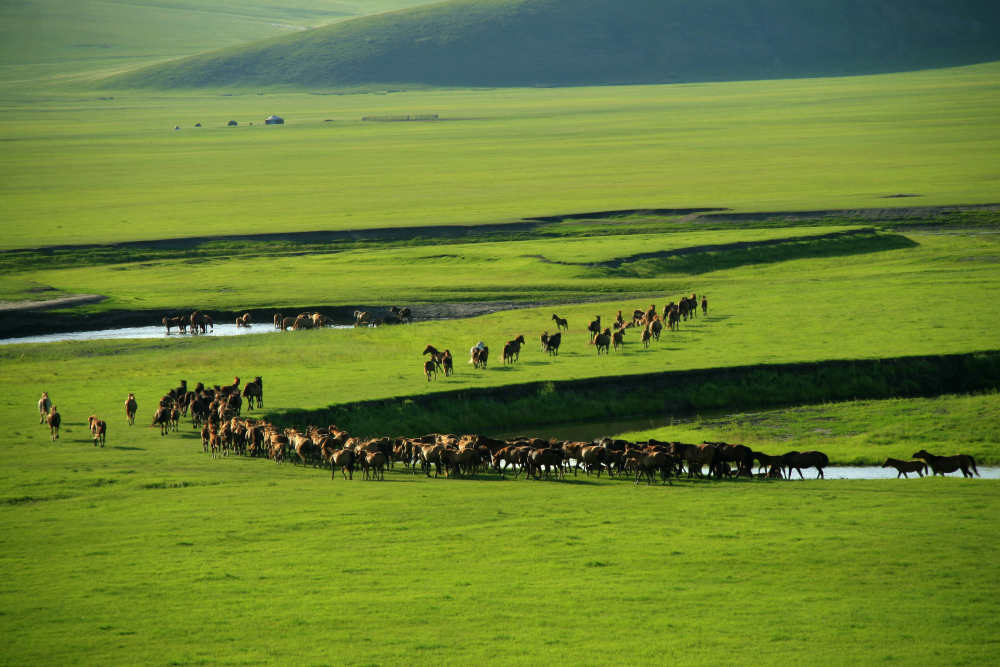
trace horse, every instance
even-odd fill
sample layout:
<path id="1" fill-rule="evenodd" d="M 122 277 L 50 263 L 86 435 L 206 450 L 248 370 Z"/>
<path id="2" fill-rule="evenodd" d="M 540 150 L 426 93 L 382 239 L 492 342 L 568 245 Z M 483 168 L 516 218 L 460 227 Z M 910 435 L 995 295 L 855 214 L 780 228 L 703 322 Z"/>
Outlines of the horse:
<path id="1" fill-rule="evenodd" d="M 641 342 L 644 348 L 648 348 L 652 337 L 651 329 L 648 324 L 647 326 L 643 328 L 641 335 Z"/>
<path id="2" fill-rule="evenodd" d="M 624 329 L 617 329 L 612 335 L 612 345 L 616 352 L 621 348 L 623 348 L 624 340 Z"/>
<path id="3" fill-rule="evenodd" d="M 137 402 L 133 393 L 129 393 L 124 405 L 129 426 L 134 425 L 134 422 L 137 410 Z"/>
<path id="4" fill-rule="evenodd" d="M 443 364 L 443 356 L 445 355 L 432 345 L 428 344 L 422 353 L 422 355 L 431 355 L 430 359 L 435 365 L 436 369 L 441 369 Z"/>
<path id="5" fill-rule="evenodd" d="M 702 314 L 707 316 L 708 307 L 708 304 L 707 297 L 703 294 L 701 301 Z"/>
<path id="6" fill-rule="evenodd" d="M 483 348 L 477 347 L 472 348 L 470 363 L 476 368 L 486 368 L 488 363 L 489 349 L 487 346 L 481 347 Z"/>
<path id="7" fill-rule="evenodd" d="M 252 381 L 245 384 L 243 391 L 243 396 L 246 400 L 248 405 L 248 409 L 253 409 L 255 403 L 258 408 L 262 407 L 262 380 L 260 376 L 258 376 Z"/>
<path id="8" fill-rule="evenodd" d="M 890 466 L 898 470 L 897 479 L 901 476 L 908 478 L 907 472 L 917 472 L 920 477 L 923 478 L 923 473 L 927 471 L 927 464 L 923 461 L 905 461 L 892 458 L 887 458 L 881 467 L 885 468 Z"/>
<path id="9" fill-rule="evenodd" d="M 423 367 L 424 373 L 428 382 L 437 377 L 437 367 L 434 359 L 428 359 L 423 363 Z"/>
<path id="10" fill-rule="evenodd" d="M 453 375 L 454 370 L 453 367 L 453 358 L 452 353 L 447 348 L 442 355 L 441 359 L 445 377 Z"/>
<path id="11" fill-rule="evenodd" d="M 525 340 L 523 335 L 519 335 L 518 337 L 506 343 L 503 349 L 503 363 L 505 364 L 509 362 L 512 364 L 519 360 L 519 351 Z"/>
<path id="12" fill-rule="evenodd" d="M 606 329 L 602 332 L 597 334 L 593 337 L 592 342 L 596 347 L 598 356 L 600 356 L 602 349 L 606 355 L 609 353 L 611 341 L 611 335 L 609 329 Z"/>
<path id="13" fill-rule="evenodd" d="M 560 318 L 557 314 L 553 314 L 552 319 L 555 323 L 557 327 L 557 330 L 564 330 L 568 331 L 568 320 L 564 318 Z"/>
<path id="14" fill-rule="evenodd" d="M 335 469 L 339 466 L 345 479 L 353 480 L 353 472 L 356 455 L 352 449 L 341 449 L 333 452 L 329 459 L 331 470 L 331 480 L 335 479 Z"/>
<path id="15" fill-rule="evenodd" d="M 103 448 L 106 441 L 107 424 L 104 420 L 100 420 L 94 415 L 88 416 L 88 422 L 94 442 L 95 448 L 100 442 L 100 446 Z"/>
<path id="16" fill-rule="evenodd" d="M 601 319 L 600 315 L 596 315 L 594 320 L 590 322 L 587 328 L 592 337 L 598 335 L 601 331 Z"/>
<path id="17" fill-rule="evenodd" d="M 793 468 L 799 472 L 800 479 L 804 479 L 800 468 L 806 468 L 815 467 L 818 471 L 817 479 L 824 478 L 823 468 L 829 465 L 829 460 L 826 454 L 818 451 L 801 452 L 793 451 L 785 454 L 781 457 L 782 463 L 788 470 L 787 477 L 791 480 L 791 473 Z"/>
<path id="18" fill-rule="evenodd" d="M 47 392 L 43 392 L 38 402 L 38 407 L 40 415 L 40 424 L 46 423 L 46 420 L 52 405 Z"/>
<path id="19" fill-rule="evenodd" d="M 934 475 L 955 472 L 956 470 L 961 469 L 964 477 L 972 477 L 974 476 L 970 470 L 975 471 L 975 475 L 979 476 L 973 456 L 961 454 L 950 456 L 939 456 L 931 454 L 923 449 L 911 455 L 915 458 L 924 459 L 930 467 Z"/>
<path id="20" fill-rule="evenodd" d="M 544 351 L 551 355 L 557 356 L 561 341 L 561 332 L 557 332 L 547 338 L 544 342 Z"/>
<path id="21" fill-rule="evenodd" d="M 50 432 L 51 440 L 54 441 L 59 438 L 59 429 L 61 422 L 61 417 L 57 410 L 56 406 L 53 405 L 46 417 L 46 421 L 50 428 Z"/>
<path id="22" fill-rule="evenodd" d="M 273 324 L 275 329 L 282 329 L 283 314 L 276 312 L 273 317 Z"/>
<path id="23" fill-rule="evenodd" d="M 252 323 L 251 314 L 248 312 L 246 312 L 242 315 L 237 317 L 235 321 L 237 328 L 243 328 L 250 327 Z"/>

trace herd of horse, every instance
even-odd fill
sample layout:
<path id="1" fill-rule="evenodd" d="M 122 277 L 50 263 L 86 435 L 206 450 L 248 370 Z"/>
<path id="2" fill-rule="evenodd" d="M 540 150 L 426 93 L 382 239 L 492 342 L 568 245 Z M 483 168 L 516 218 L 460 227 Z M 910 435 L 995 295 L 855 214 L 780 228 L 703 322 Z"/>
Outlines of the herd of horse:
<path id="1" fill-rule="evenodd" d="M 740 444 L 707 441 L 697 445 L 651 439 L 640 442 L 606 438 L 592 442 L 547 440 L 527 436 L 501 440 L 481 435 L 431 434 L 414 438 L 403 437 L 358 438 L 335 426 L 280 429 L 266 420 L 241 416 L 244 404 L 250 410 L 263 407 L 263 384 L 260 376 L 242 386 L 238 375 L 231 384 L 207 386 L 200 381 L 192 390 L 184 379 L 160 398 L 151 423 L 164 436 L 179 429 L 180 418 L 189 416 L 193 429 L 200 429 L 203 451 L 214 456 L 240 455 L 268 458 L 278 463 L 289 461 L 330 468 L 332 477 L 337 469 L 349 480 L 357 466 L 363 469 L 366 478 L 383 479 L 385 468 L 400 462 L 410 473 L 419 469 L 426 475 L 454 477 L 490 472 L 503 476 L 509 471 L 530 478 L 563 478 L 568 471 L 633 479 L 636 484 L 644 479 L 650 485 L 658 475 L 664 485 L 686 473 L 688 478 L 724 479 L 733 477 L 791 479 L 794 469 L 803 480 L 803 469 L 815 468 L 821 479 L 830 459 L 821 451 L 792 451 L 772 456 Z M 915 462 L 888 458 L 881 467 L 895 467 L 900 477 L 916 471 L 921 477 L 928 469 L 935 475 L 961 471 L 965 478 L 980 475 L 971 455 L 937 456 L 922 449 L 914 454 Z M 38 402 L 40 423 L 49 424 L 52 441 L 57 440 L 61 417 L 45 391 Z M 106 444 L 108 423 L 92 414 L 87 420 L 95 446 Z M 125 403 L 126 422 L 133 426 L 138 407 L 134 393 L 129 393 Z"/>
<path id="2" fill-rule="evenodd" d="M 214 322 L 212 317 L 200 311 L 195 311 L 189 315 L 164 316 L 161 321 L 169 335 L 172 329 L 177 329 L 179 333 L 184 334 L 190 330 L 191 334 L 204 333 L 214 329 Z M 334 324 L 332 318 L 318 312 L 304 312 L 294 316 L 286 316 L 279 312 L 273 314 L 273 326 L 281 331 L 320 328 Z M 355 310 L 354 315 L 354 326 L 375 326 L 387 324 L 403 324 L 412 322 L 412 311 L 407 307 L 391 306 L 386 314 L 378 316 L 368 311 Z M 249 311 L 235 317 L 236 328 L 247 328 L 252 326 L 253 318 Z"/>
<path id="3" fill-rule="evenodd" d="M 631 319 L 625 320 L 622 309 L 618 311 L 613 327 L 602 327 L 601 315 L 597 315 L 587 326 L 589 344 L 595 346 L 598 355 L 607 354 L 613 349 L 617 351 L 623 349 L 626 332 L 634 327 L 640 331 L 640 342 L 647 349 L 652 341 L 659 341 L 664 328 L 674 331 L 678 330 L 681 322 L 697 316 L 699 302 L 696 293 L 665 304 L 661 315 L 653 303 L 646 309 L 634 309 Z M 421 355 L 428 358 L 422 361 L 423 372 L 428 382 L 437 378 L 439 373 L 449 376 L 453 371 L 451 351 L 447 349 L 442 351 L 432 344 L 428 344 Z M 558 356 L 564 333 L 569 331 L 569 320 L 553 313 L 551 318 L 556 327 L 556 332 L 551 334 L 546 329 L 539 337 L 542 351 L 551 356 Z M 521 334 L 505 343 L 502 349 L 502 361 L 504 365 L 515 364 L 519 359 L 521 350 L 525 343 L 525 336 Z M 475 369 L 488 368 L 489 348 L 482 341 L 471 348 L 469 362 Z M 700 302 L 702 314 L 708 315 L 708 298 L 703 295 Z"/>

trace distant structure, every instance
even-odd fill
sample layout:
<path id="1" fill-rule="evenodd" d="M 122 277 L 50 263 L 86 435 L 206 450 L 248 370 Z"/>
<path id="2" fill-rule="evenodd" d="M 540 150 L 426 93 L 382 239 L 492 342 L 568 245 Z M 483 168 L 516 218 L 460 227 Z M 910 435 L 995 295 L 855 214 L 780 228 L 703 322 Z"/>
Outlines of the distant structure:
<path id="1" fill-rule="evenodd" d="M 231 121 L 228 121 L 227 126 L 231 127 L 235 127 L 238 125 L 237 121 L 233 120 L 229 120 Z"/>
<path id="2" fill-rule="evenodd" d="M 272 115 L 265 119 L 265 125 L 277 125 L 284 124 L 284 119 L 276 115 Z"/>

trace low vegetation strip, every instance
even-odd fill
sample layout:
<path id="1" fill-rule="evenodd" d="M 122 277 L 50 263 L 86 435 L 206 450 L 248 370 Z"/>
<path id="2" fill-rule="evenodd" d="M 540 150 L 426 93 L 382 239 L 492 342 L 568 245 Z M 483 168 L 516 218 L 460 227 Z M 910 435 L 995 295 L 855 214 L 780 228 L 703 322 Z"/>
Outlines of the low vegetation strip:
<path id="1" fill-rule="evenodd" d="M 734 410 L 846 400 L 925 396 L 990 390 L 1000 387 L 1000 350 L 964 354 L 753 366 L 656 373 L 552 382 L 537 382 L 332 405 L 322 410 L 288 410 L 268 415 L 278 426 L 336 425 L 360 436 L 417 436 L 433 432 L 477 432 L 487 434 L 509 431 L 511 425 L 528 427 L 562 422 L 617 419 L 628 416 L 661 416 L 665 418 L 721 409 Z"/>

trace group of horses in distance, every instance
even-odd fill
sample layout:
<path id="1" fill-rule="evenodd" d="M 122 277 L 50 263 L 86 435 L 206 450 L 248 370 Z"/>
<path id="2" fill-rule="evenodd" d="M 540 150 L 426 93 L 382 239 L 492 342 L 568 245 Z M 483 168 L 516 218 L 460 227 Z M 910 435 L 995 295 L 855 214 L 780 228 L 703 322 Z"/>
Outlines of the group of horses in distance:
<path id="1" fill-rule="evenodd" d="M 672 331 L 678 330 L 680 322 L 697 317 L 699 302 L 696 293 L 664 305 L 662 316 L 657 310 L 656 306 L 651 304 L 646 310 L 634 309 L 631 319 L 625 320 L 622 309 L 618 311 L 613 331 L 611 327 L 602 327 L 601 315 L 597 315 L 587 328 L 589 344 L 595 346 L 598 355 L 623 349 L 626 331 L 634 327 L 640 329 L 640 340 L 644 348 L 648 348 L 651 341 L 659 341 L 661 333 L 665 327 Z M 550 334 L 547 329 L 538 337 L 542 351 L 551 356 L 558 356 L 564 334 L 570 331 L 568 319 L 553 313 L 551 317 L 557 331 Z M 421 356 L 431 358 L 421 361 L 423 373 L 428 382 L 438 377 L 438 373 L 443 371 L 446 377 L 452 374 L 452 370 L 444 370 L 442 355 L 451 353 L 447 349 L 441 353 L 435 345 L 427 344 Z M 502 349 L 502 361 L 504 365 L 513 365 L 519 361 L 521 349 L 526 343 L 523 333 L 505 343 Z M 471 348 L 469 363 L 476 369 L 484 369 L 488 367 L 489 347 L 481 342 Z M 708 299 L 703 294 L 700 303 L 703 316 L 708 314 Z"/>
<path id="2" fill-rule="evenodd" d="M 206 333 L 210 330 L 214 330 L 214 323 L 213 318 L 209 315 L 197 310 L 188 315 L 164 316 L 161 321 L 166 328 L 166 332 L 169 336 L 172 328 L 177 328 L 179 333 L 184 334 L 190 329 L 190 334 Z"/>

